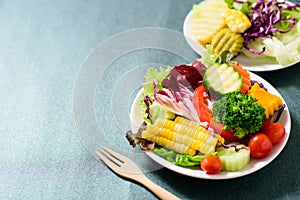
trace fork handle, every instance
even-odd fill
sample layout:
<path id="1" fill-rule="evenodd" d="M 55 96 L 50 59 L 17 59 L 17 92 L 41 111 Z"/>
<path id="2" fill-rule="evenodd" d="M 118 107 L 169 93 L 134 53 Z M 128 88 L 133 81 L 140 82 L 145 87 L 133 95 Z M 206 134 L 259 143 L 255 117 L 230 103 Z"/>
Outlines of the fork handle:
<path id="1" fill-rule="evenodd" d="M 144 175 L 141 175 L 137 180 L 138 182 L 142 184 L 151 191 L 159 197 L 160 199 L 165 200 L 179 200 L 181 199 L 166 190 L 153 182 Z"/>

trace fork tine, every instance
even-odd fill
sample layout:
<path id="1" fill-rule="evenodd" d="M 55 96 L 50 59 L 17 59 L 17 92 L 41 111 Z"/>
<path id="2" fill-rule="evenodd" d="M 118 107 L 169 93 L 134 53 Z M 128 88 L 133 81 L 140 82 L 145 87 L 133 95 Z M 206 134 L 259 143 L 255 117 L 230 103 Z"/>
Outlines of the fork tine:
<path id="1" fill-rule="evenodd" d="M 123 176 L 127 176 L 130 174 L 141 174 L 142 172 L 138 166 L 130 159 L 125 156 L 118 153 L 106 147 L 103 146 L 99 148 L 99 151 L 112 163 L 116 165 L 114 169 L 118 171 L 119 174 L 123 174 Z M 116 167 L 117 166 L 119 167 Z"/>
<path id="2" fill-rule="evenodd" d="M 100 149 L 104 149 L 100 151 L 104 152 L 102 151 L 105 150 L 107 152 L 113 157 L 122 163 L 123 163 L 127 160 L 129 159 L 124 156 L 106 147 L 102 146 L 101 145 Z"/>
<path id="3" fill-rule="evenodd" d="M 110 168 L 115 171 L 116 169 L 117 171 L 118 167 L 119 167 L 121 166 L 110 159 L 105 155 L 97 151 L 95 151 L 95 152 L 106 165 Z"/>

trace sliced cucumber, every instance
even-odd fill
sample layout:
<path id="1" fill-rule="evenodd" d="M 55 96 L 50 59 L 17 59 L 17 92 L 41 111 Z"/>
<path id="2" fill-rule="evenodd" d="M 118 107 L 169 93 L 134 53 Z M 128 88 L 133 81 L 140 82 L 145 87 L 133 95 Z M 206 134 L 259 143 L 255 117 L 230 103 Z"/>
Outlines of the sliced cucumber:
<path id="1" fill-rule="evenodd" d="M 167 119 L 171 119 L 175 118 L 175 114 L 170 111 L 166 109 L 160 104 L 155 101 L 154 101 L 152 105 L 150 107 L 151 122 L 154 124 L 158 117 L 159 118 Z"/>
<path id="2" fill-rule="evenodd" d="M 213 99 L 218 99 L 222 97 L 225 94 L 232 91 L 239 92 L 241 89 L 243 81 L 241 75 L 231 66 L 226 63 L 221 64 L 217 63 L 207 68 L 203 78 L 203 86 Z"/>
<path id="3" fill-rule="evenodd" d="M 241 144 L 236 146 L 239 148 L 239 151 L 235 151 L 235 148 L 233 147 L 226 148 L 222 147 L 218 147 L 217 150 L 217 154 L 222 163 L 222 170 L 230 172 L 239 171 L 242 169 L 249 163 L 250 159 L 250 150 L 248 149 L 242 148 L 240 147 L 245 147 L 247 146 Z"/>

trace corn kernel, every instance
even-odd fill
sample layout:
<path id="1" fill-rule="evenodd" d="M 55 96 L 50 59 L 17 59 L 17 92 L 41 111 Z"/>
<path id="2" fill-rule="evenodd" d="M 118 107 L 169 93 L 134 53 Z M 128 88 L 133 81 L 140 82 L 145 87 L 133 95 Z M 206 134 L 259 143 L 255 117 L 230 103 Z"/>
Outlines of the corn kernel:
<path id="1" fill-rule="evenodd" d="M 246 15 L 240 11 L 239 10 L 231 9 L 227 9 L 224 14 L 223 17 L 224 21 L 225 19 L 226 24 L 232 32 L 237 33 L 243 33 L 252 25 L 250 21 Z"/>

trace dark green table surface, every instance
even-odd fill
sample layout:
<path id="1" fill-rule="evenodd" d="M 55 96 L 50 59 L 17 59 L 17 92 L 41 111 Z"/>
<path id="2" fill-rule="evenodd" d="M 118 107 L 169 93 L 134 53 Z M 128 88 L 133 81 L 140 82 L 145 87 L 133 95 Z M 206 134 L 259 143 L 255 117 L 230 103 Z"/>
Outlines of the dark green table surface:
<path id="1" fill-rule="evenodd" d="M 139 152 L 130 148 L 124 137 L 124 132 L 129 128 L 128 111 L 130 101 L 123 96 L 126 92 L 138 88 L 130 84 L 142 81 L 138 76 L 131 75 L 149 65 L 178 65 L 198 56 L 181 40 L 183 22 L 192 5 L 199 2 L 194 0 L 129 0 L 125 1 L 117 0 L 106 1 L 102 0 L 42 0 L 16 1 L 2 0 L 0 4 L 0 149 L 0 199 L 149 199 L 157 199 L 154 195 L 140 185 L 118 177 L 93 155 L 93 146 L 103 144 L 121 147 L 124 151 Z M 300 63 L 286 69 L 256 73 L 276 87 L 284 98 L 290 111 L 292 122 L 292 127 L 288 143 L 279 156 L 267 166 L 252 174 L 234 179 L 217 181 L 198 179 L 178 174 L 167 169 L 145 170 L 146 176 L 153 181 L 183 199 L 300 199 L 300 111 L 299 107 L 300 95 Z M 101 134 L 96 142 L 91 135 L 98 137 L 92 124 L 82 122 L 90 117 L 97 119 Z M 153 167 L 159 166 L 143 154 L 144 161 L 143 165 Z M 85 63 L 86 57 L 97 50 L 98 59 L 93 58 L 89 63 Z M 96 65 L 95 71 L 84 71 L 86 65 Z M 163 32 L 164 39 L 159 40 L 154 34 Z M 144 30 L 148 30 L 142 42 L 140 37 Z M 172 38 L 164 34 L 172 31 Z M 85 108 L 93 110 L 90 114 Z M 135 41 L 132 32 L 137 35 Z M 118 56 L 109 57 L 113 53 Z M 89 84 L 95 85 L 89 89 Z M 157 42 L 152 46 L 151 41 Z M 139 44 L 146 45 L 140 48 Z"/>

